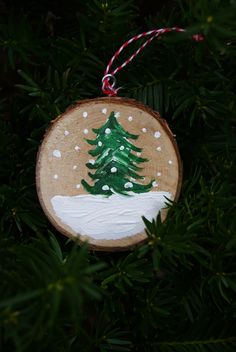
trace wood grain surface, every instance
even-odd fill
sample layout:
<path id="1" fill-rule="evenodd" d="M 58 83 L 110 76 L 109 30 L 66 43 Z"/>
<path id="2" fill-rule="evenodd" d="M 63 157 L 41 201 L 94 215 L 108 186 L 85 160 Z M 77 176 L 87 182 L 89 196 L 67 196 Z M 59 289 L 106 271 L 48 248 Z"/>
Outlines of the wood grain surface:
<path id="1" fill-rule="evenodd" d="M 177 145 L 174 138 L 165 121 L 161 119 L 160 115 L 141 103 L 130 99 L 107 97 L 80 101 L 54 120 L 46 133 L 38 153 L 36 169 L 36 181 L 38 196 L 42 207 L 47 217 L 59 232 L 69 237 L 75 238 L 82 242 L 87 241 L 91 249 L 106 251 L 114 251 L 127 249 L 143 242 L 147 238 L 145 231 L 119 239 L 106 238 L 98 240 L 86 235 L 82 235 L 76 232 L 56 215 L 52 205 L 51 199 L 57 195 L 73 197 L 87 193 L 81 184 L 82 178 L 92 185 L 86 164 L 92 157 L 88 153 L 91 147 L 85 139 L 95 139 L 96 135 L 91 129 L 101 127 L 106 121 L 112 111 L 118 113 L 118 120 L 125 130 L 133 134 L 139 135 L 138 140 L 131 142 L 142 149 L 142 157 L 147 158 L 149 161 L 142 164 L 142 174 L 146 179 L 140 183 L 146 184 L 155 178 L 156 185 L 152 188 L 152 192 L 161 191 L 172 193 L 172 200 L 177 200 L 180 192 L 182 177 L 182 167 Z M 162 220 L 166 218 L 166 209 L 162 213 Z M 112 236 L 112 227 L 110 231 Z"/>

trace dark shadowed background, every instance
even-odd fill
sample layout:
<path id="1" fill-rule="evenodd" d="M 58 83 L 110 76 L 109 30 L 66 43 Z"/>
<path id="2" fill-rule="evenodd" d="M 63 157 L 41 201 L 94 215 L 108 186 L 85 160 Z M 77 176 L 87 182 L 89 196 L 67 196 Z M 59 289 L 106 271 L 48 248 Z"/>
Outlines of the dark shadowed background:
<path id="1" fill-rule="evenodd" d="M 0 350 L 4 352 L 20 351 L 69 351 L 212 352 L 234 352 L 236 347 L 236 305 L 235 156 L 235 24 L 236 2 L 232 0 L 125 1 L 121 0 L 15 1 L 0 0 L 0 207 Z M 124 87 L 120 95 L 135 98 L 160 112 L 176 135 L 184 167 L 183 186 L 179 202 L 173 206 L 164 225 L 158 217 L 152 223 L 146 222 L 148 239 L 146 243 L 132 251 L 117 253 L 96 253 L 68 241 L 49 224 L 38 203 L 35 186 L 35 165 L 37 151 L 46 129 L 52 120 L 76 100 L 101 96 L 100 85 L 104 70 L 110 58 L 123 42 L 139 32 L 165 26 L 178 26 L 187 28 L 188 32 L 180 34 L 171 33 L 150 45 L 128 66 L 117 75 L 118 84 Z M 120 62 L 128 57 L 141 43 L 136 43 L 122 54 Z M 189 40 L 194 33 L 203 33 L 205 40 L 198 43 Z"/>

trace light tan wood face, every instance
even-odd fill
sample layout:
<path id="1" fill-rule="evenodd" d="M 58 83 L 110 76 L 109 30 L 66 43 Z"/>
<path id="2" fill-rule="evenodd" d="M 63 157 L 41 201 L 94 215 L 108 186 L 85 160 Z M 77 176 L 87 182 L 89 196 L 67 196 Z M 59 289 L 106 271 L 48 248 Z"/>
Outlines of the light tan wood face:
<path id="1" fill-rule="evenodd" d="M 93 132 L 93 128 L 100 128 L 107 120 L 111 112 L 115 112 L 118 121 L 127 132 L 140 136 L 131 143 L 142 149 L 140 157 L 147 158 L 148 162 L 142 163 L 140 175 L 145 176 L 144 180 L 139 181 L 142 185 L 154 180 L 151 192 L 168 192 L 173 200 L 177 200 L 181 184 L 181 164 L 176 144 L 170 132 L 159 115 L 140 103 L 128 99 L 114 98 L 101 98 L 92 100 L 82 101 L 57 118 L 47 132 L 39 151 L 37 164 L 36 175 L 37 188 L 40 201 L 46 215 L 57 229 L 66 236 L 79 238 L 80 241 L 88 241 L 91 247 L 100 250 L 118 250 L 130 247 L 145 240 L 146 236 L 143 230 L 131 235 L 113 236 L 111 223 L 109 222 L 106 234 L 93 237 L 90 230 L 87 235 L 86 230 L 81 234 L 58 214 L 53 206 L 52 199 L 57 196 L 72 198 L 78 196 L 89 195 L 80 182 L 84 179 L 92 186 L 93 182 L 88 175 L 89 171 L 94 172 L 86 167 L 87 162 L 97 159 L 89 154 L 89 150 L 94 149 L 85 139 L 94 140 L 97 135 Z M 96 206 L 93 215 L 87 220 L 90 228 L 97 227 L 90 222 L 96 222 Z M 105 218 L 109 214 L 103 214 Z M 127 204 L 127 212 L 129 211 Z"/>

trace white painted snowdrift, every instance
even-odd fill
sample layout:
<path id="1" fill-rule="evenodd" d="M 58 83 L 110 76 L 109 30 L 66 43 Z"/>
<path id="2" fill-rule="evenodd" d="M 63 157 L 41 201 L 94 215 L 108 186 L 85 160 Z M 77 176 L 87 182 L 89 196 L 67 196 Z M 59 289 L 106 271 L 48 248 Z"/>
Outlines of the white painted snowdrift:
<path id="1" fill-rule="evenodd" d="M 166 198 L 172 199 L 171 194 L 167 192 L 147 192 L 149 193 L 136 194 L 129 197 L 115 194 L 109 197 L 105 197 L 101 195 L 90 195 L 66 196 L 56 195 L 51 200 L 52 205 L 56 215 L 62 222 L 70 227 L 77 233 L 81 235 L 87 235 L 94 239 L 99 240 L 120 239 L 126 237 L 131 236 L 143 231 L 145 227 L 142 218 L 143 215 L 149 220 L 155 218 L 161 209 L 166 207 L 168 202 Z"/>

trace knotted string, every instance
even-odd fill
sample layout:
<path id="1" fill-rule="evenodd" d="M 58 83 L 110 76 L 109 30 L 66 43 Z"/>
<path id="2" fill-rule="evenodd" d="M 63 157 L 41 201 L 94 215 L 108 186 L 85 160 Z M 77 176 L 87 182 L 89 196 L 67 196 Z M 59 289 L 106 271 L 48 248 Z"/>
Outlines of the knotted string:
<path id="1" fill-rule="evenodd" d="M 117 96 L 118 91 L 122 87 L 116 88 L 115 85 L 116 83 L 115 74 L 130 63 L 142 50 L 156 38 L 160 36 L 169 32 L 185 32 L 186 30 L 181 28 L 175 27 L 170 28 L 166 28 L 156 29 L 146 32 L 144 32 L 133 37 L 124 43 L 116 52 L 109 62 L 104 73 L 102 80 L 102 90 L 105 95 L 112 96 Z M 138 39 L 149 36 L 151 37 L 145 41 L 130 57 L 119 66 L 111 71 L 111 68 L 114 61 L 126 47 Z M 195 34 L 190 38 L 197 42 L 203 41 L 204 37 L 200 34 Z"/>

